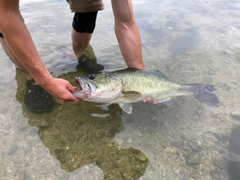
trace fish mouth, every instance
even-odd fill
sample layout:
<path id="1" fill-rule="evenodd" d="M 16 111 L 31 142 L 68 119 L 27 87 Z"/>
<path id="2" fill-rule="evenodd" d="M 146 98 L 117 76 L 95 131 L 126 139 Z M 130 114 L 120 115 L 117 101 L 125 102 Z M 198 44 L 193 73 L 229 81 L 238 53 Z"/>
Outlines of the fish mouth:
<path id="1" fill-rule="evenodd" d="M 87 79 L 86 81 L 84 77 L 77 77 L 75 78 L 77 85 L 78 83 L 79 89 L 77 90 L 79 90 L 85 94 L 91 94 L 96 92 L 96 86 L 92 83 L 87 81 Z"/>
<path id="2" fill-rule="evenodd" d="M 75 82 L 76 82 L 79 88 L 76 89 L 78 90 L 83 90 L 81 85 L 79 81 L 78 82 L 77 78 L 75 78 Z"/>

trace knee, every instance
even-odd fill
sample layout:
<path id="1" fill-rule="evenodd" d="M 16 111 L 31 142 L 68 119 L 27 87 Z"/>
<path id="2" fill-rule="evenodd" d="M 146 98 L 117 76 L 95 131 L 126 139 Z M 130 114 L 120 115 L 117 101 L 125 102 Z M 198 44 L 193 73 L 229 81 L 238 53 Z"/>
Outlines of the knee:
<path id="1" fill-rule="evenodd" d="M 96 12 L 92 12 L 78 13 L 76 12 L 74 15 L 72 25 L 73 29 L 77 32 L 82 33 L 93 33 L 94 29 L 95 29 L 95 25 L 97 16 L 97 10 Z"/>
<path id="2" fill-rule="evenodd" d="M 92 36 L 92 34 L 95 28 L 95 26 L 97 15 L 97 11 L 95 12 L 77 13 L 77 11 L 74 15 L 72 25 L 73 29 L 72 30 L 72 38 L 73 46 L 77 47 L 86 46 L 88 45 Z"/>

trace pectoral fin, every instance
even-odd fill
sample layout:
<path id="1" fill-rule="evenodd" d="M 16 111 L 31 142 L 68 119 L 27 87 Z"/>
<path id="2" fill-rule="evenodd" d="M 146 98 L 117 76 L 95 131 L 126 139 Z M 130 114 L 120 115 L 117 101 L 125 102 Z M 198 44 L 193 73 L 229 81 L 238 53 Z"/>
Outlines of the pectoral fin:
<path id="1" fill-rule="evenodd" d="M 130 104 L 124 104 L 120 103 L 119 105 L 123 111 L 124 111 L 129 114 L 131 114 L 133 109 L 132 110 L 132 105 Z"/>

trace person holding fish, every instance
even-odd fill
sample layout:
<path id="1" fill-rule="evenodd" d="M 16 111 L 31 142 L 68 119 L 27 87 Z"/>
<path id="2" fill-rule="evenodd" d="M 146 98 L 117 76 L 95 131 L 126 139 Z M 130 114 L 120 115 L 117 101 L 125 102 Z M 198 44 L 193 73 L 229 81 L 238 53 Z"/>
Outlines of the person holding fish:
<path id="1" fill-rule="evenodd" d="M 33 111 L 46 111 L 51 109 L 53 105 L 53 97 L 55 97 L 61 102 L 71 101 L 74 102 L 81 100 L 71 93 L 76 89 L 69 82 L 63 79 L 52 77 L 47 69 L 38 53 L 30 34 L 30 33 L 25 24 L 19 8 L 19 0 L 0 0 L 0 42 L 6 53 L 18 68 L 22 69 L 26 73 L 27 81 L 27 90 L 24 98 L 26 107 Z M 139 69 L 144 69 L 144 65 L 142 57 L 142 53 L 141 40 L 138 28 L 136 24 L 133 12 L 132 0 L 112 0 L 112 6 L 115 22 L 115 32 L 122 55 L 128 67 Z M 81 64 L 81 60 L 83 52 L 91 40 L 92 34 L 95 28 L 95 23 L 98 11 L 103 10 L 104 6 L 102 0 L 67 0 L 74 15 L 72 26 L 72 42 L 74 51 Z"/>

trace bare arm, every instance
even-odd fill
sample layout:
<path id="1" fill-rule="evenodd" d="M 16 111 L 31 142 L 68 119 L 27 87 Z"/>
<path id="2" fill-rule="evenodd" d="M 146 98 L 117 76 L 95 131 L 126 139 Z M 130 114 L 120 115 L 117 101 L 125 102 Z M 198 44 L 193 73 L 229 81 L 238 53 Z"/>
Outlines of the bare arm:
<path id="1" fill-rule="evenodd" d="M 112 0 L 112 6 L 114 14 L 115 22 L 115 29 L 116 37 L 117 37 L 121 52 L 126 63 L 128 67 L 130 67 L 140 69 L 144 69 L 144 65 L 142 57 L 142 50 L 140 34 L 134 18 L 132 3 L 132 0 Z"/>
<path id="2" fill-rule="evenodd" d="M 19 0 L 0 0 L 0 30 L 3 34 L 6 42 L 14 54 L 20 62 L 29 73 L 33 77 L 37 83 L 62 102 L 69 100 L 74 101 L 78 100 L 69 92 L 74 90 L 74 88 L 69 82 L 62 79 L 54 78 L 52 77 L 41 59 L 33 42 L 30 34 L 22 19 L 19 9 Z"/>

